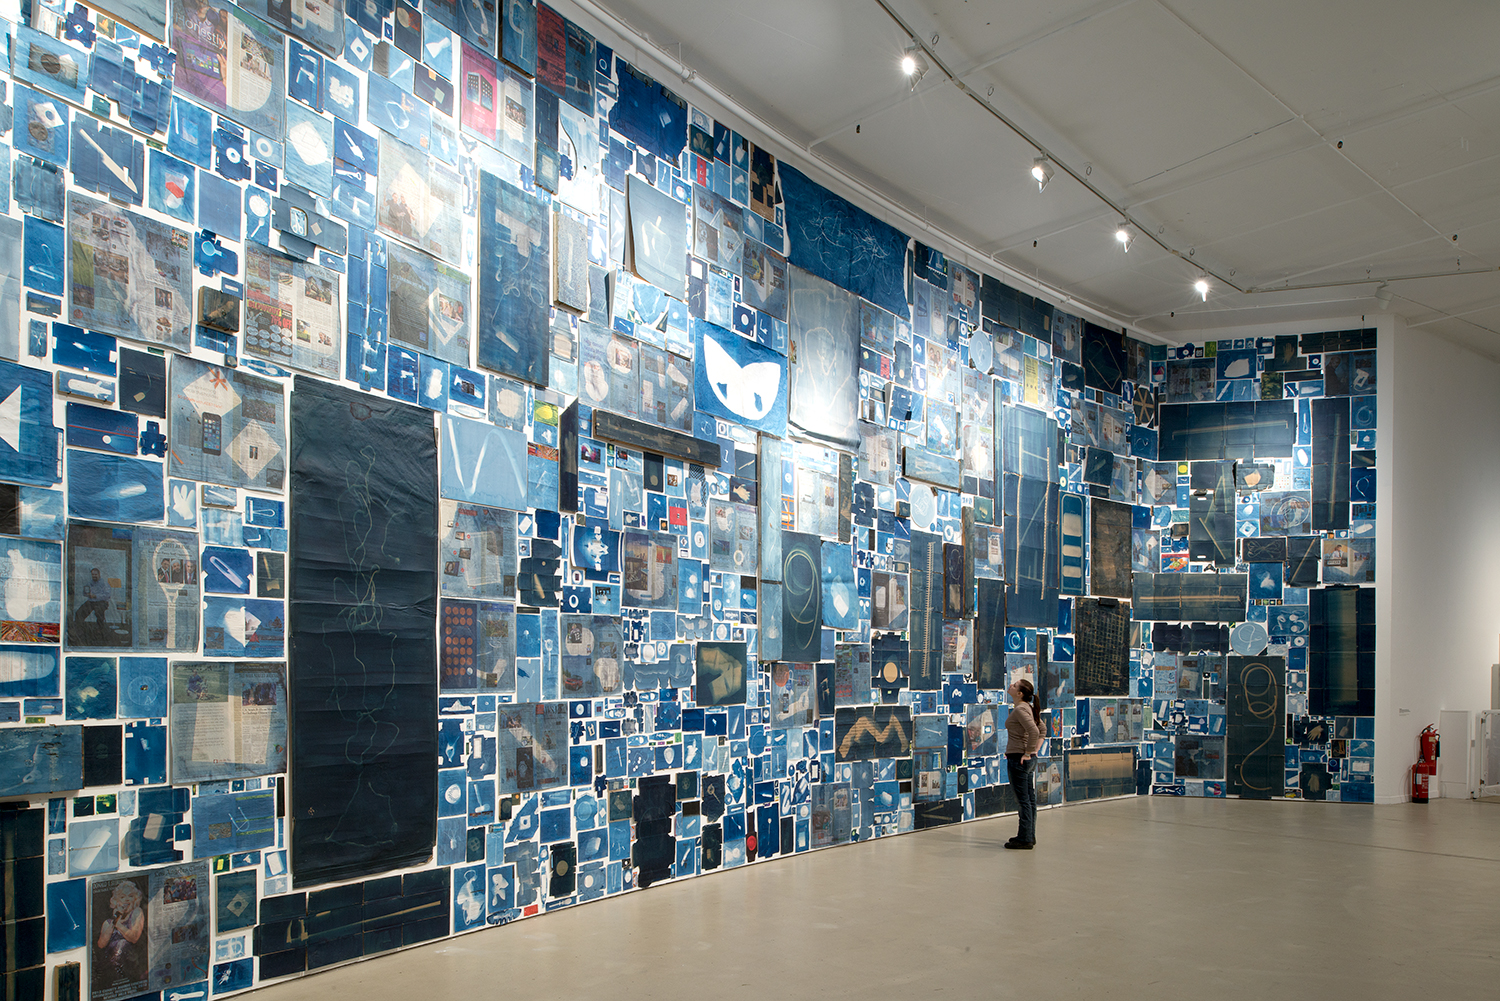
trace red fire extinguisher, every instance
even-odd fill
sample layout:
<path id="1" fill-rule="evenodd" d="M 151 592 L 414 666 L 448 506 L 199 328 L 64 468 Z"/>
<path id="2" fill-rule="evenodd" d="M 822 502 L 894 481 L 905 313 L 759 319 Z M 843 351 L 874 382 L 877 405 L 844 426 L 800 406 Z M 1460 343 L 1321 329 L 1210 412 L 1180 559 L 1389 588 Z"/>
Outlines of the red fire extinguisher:
<path id="1" fill-rule="evenodd" d="M 1412 769 L 1412 779 L 1411 796 L 1414 803 L 1428 803 L 1431 780 L 1436 774 L 1440 745 L 1439 735 L 1435 725 L 1428 725 L 1419 736 L 1419 759 Z"/>

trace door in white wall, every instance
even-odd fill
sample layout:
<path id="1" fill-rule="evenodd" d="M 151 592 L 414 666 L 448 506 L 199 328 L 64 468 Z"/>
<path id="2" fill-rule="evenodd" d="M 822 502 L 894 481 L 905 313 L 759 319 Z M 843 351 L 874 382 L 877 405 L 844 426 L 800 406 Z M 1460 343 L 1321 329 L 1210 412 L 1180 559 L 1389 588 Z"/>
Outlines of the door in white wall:
<path id="1" fill-rule="evenodd" d="M 1479 767 L 1478 784 L 1479 794 L 1485 797 L 1500 796 L 1500 710 L 1486 710 L 1480 714 L 1478 725 L 1478 751 Z"/>
<path id="2" fill-rule="evenodd" d="M 1472 796 L 1471 781 L 1474 744 L 1471 729 L 1471 712 L 1459 710 L 1441 710 L 1439 719 L 1440 750 L 1438 776 L 1440 795 L 1445 798 L 1468 798 Z"/>

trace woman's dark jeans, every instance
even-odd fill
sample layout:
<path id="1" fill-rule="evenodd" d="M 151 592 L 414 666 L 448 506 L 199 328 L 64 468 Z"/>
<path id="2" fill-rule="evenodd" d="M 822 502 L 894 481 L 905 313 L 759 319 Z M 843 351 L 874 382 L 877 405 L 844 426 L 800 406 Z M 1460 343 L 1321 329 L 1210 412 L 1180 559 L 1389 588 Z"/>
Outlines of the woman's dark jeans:
<path id="1" fill-rule="evenodd" d="M 1009 781 L 1018 803 L 1019 830 L 1017 836 L 1017 840 L 1028 843 L 1035 843 L 1036 801 L 1036 794 L 1032 776 L 1036 760 L 1034 756 L 1022 763 L 1020 754 L 1007 754 L 1007 760 Z"/>

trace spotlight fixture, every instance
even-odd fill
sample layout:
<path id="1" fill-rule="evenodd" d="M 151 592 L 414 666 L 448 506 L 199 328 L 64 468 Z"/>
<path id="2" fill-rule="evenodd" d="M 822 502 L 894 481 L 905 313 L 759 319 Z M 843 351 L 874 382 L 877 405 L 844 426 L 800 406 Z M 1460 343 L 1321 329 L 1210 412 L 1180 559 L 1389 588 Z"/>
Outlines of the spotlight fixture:
<path id="1" fill-rule="evenodd" d="M 1200 277 L 1194 284 L 1194 289 L 1201 297 L 1204 302 L 1206 302 L 1210 287 L 1209 283 L 1206 278 Z"/>
<path id="2" fill-rule="evenodd" d="M 1123 252 L 1128 252 L 1137 235 L 1134 229 L 1125 222 L 1121 222 L 1118 226 L 1115 232 L 1115 238 Z"/>
<path id="3" fill-rule="evenodd" d="M 914 90 L 929 68 L 920 44 L 914 42 L 903 51 L 900 64 L 902 72 L 909 78 L 910 89 Z"/>
<path id="4" fill-rule="evenodd" d="M 1055 170 L 1049 158 L 1045 156 L 1040 156 L 1035 159 L 1031 170 L 1031 174 L 1038 184 L 1038 192 L 1043 191 L 1050 179 L 1054 176 Z"/>
<path id="5" fill-rule="evenodd" d="M 1387 282 L 1382 282 L 1377 288 L 1374 293 L 1374 297 L 1377 303 L 1382 309 L 1389 308 L 1394 295 L 1394 291 Z"/>

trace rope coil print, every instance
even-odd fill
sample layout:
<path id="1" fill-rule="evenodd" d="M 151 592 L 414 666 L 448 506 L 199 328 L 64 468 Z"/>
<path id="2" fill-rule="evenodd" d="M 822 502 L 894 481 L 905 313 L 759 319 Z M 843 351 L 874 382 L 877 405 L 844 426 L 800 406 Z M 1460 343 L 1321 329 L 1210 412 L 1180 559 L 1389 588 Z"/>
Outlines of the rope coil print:
<path id="1" fill-rule="evenodd" d="M 1278 715 L 1279 687 L 1275 674 L 1265 663 L 1258 661 L 1244 666 L 1241 670 L 1240 678 L 1246 710 L 1254 719 L 1274 721 Z M 1271 734 L 1256 747 L 1246 752 L 1243 759 L 1236 765 L 1241 784 L 1256 791 L 1270 791 L 1270 784 L 1256 784 L 1246 777 L 1244 768 L 1245 762 L 1251 759 L 1270 743 L 1275 734 L 1273 725 Z M 1263 688 L 1253 689 L 1251 679 L 1264 675 Z"/>

